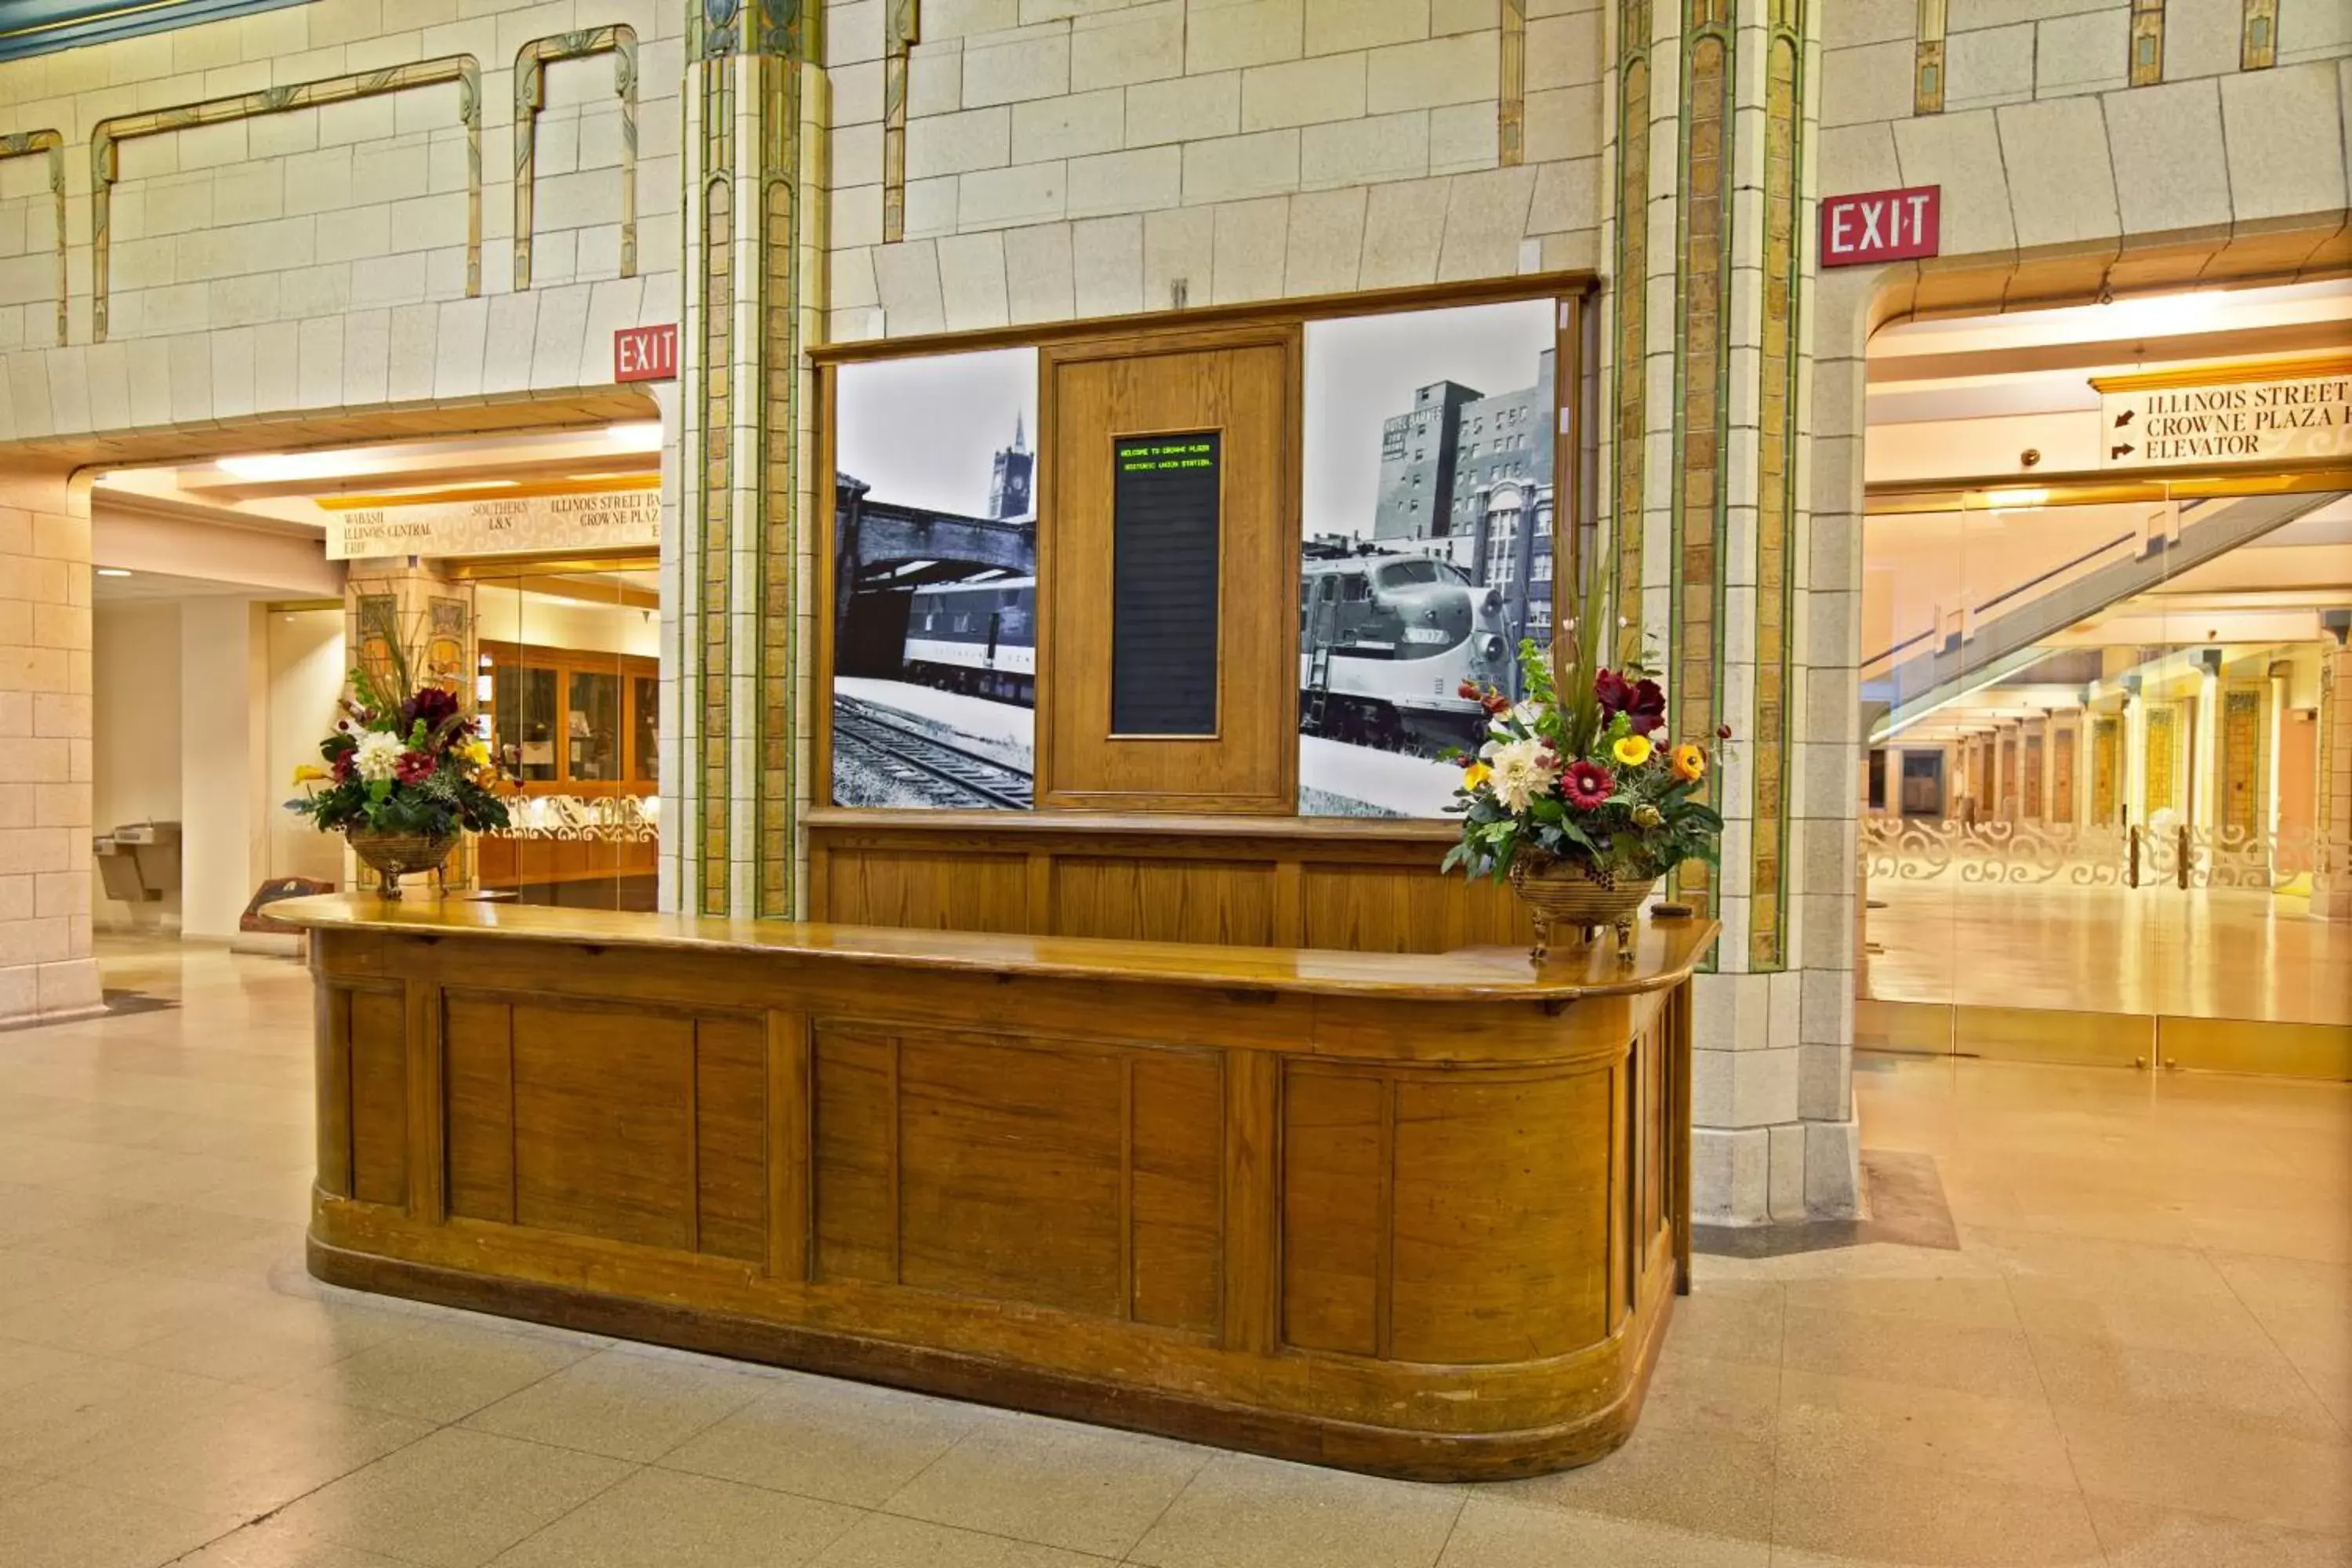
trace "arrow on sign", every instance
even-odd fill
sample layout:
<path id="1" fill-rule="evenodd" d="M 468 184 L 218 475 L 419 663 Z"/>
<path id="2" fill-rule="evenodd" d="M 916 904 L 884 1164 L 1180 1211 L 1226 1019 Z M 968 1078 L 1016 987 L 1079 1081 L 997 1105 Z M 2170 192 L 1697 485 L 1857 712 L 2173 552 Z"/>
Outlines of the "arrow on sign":
<path id="1" fill-rule="evenodd" d="M 2111 447 L 2109 454 L 2110 460 L 2119 459 L 2133 453 L 2136 448 L 2130 444 L 2126 443 Z"/>
<path id="2" fill-rule="evenodd" d="M 2130 424 L 2134 420 L 2136 411 L 2126 407 L 2115 419 L 2115 427 L 2121 428 Z"/>

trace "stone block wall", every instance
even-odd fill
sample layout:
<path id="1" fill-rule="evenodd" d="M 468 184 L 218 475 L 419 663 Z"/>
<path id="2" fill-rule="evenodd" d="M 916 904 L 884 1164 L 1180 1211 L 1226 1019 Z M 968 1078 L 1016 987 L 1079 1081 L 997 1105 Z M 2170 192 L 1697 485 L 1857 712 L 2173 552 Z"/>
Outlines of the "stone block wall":
<path id="1" fill-rule="evenodd" d="M 1598 265 L 1602 65 L 1598 0 L 1528 0 L 1525 23 L 1524 163 L 1503 165 L 1498 137 L 1502 6 L 1492 0 L 929 0 L 908 62 L 904 240 L 884 244 L 884 7 L 836 0 L 825 7 L 825 51 L 833 86 L 829 328 L 835 341 L 980 328 Z"/>
<path id="2" fill-rule="evenodd" d="M 244 363 L 300 364 L 295 395 L 305 404 L 362 402 L 393 395 L 380 371 L 345 386 L 330 362 L 386 367 L 398 338 L 415 343 L 416 308 L 508 294 L 515 283 L 516 54 L 529 41 L 618 24 L 634 31 L 636 53 L 636 274 L 675 273 L 679 247 L 678 103 L 684 8 L 667 0 L 320 0 L 306 5 L 0 64 L 0 136 L 52 129 L 63 137 L 70 342 L 94 340 L 93 132 L 101 121 L 468 56 L 478 94 L 478 177 L 461 108 L 469 89 L 457 79 L 121 139 L 108 208 L 106 341 L 204 339 L 231 381 Z M 536 124 L 532 283 L 542 286 L 622 280 L 622 117 L 611 55 L 550 62 Z M 44 159 L 0 158 L 0 353 L 55 345 L 55 229 Z"/>

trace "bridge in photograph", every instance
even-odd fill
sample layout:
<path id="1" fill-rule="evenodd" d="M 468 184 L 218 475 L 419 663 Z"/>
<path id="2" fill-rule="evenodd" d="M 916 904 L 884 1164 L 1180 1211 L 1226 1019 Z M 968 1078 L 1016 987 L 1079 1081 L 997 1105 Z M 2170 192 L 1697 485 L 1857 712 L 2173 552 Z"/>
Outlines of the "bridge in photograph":
<path id="1" fill-rule="evenodd" d="M 896 674 L 902 654 L 909 598 L 916 589 L 929 584 L 960 581 L 992 570 L 1014 576 L 1034 575 L 1036 563 L 1034 519 L 987 519 L 871 499 L 867 484 L 843 474 L 835 483 L 835 668 L 841 674 Z"/>

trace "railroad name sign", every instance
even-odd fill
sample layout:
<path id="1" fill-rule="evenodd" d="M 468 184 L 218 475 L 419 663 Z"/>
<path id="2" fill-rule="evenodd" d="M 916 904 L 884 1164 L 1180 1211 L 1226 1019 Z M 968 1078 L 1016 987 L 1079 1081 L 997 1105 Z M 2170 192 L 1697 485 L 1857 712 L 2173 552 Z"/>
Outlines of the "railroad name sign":
<path id="1" fill-rule="evenodd" d="M 406 555 L 440 557 L 558 551 L 636 549 L 659 543 L 659 490 L 649 489 L 579 494 L 498 498 L 479 500 L 372 508 L 327 512 L 326 555 L 332 560 Z"/>
<path id="2" fill-rule="evenodd" d="M 2103 468 L 2127 469 L 2188 465 L 2291 462 L 2352 458 L 2352 358 L 2337 363 L 2252 366 L 2204 380 L 2162 375 L 2093 378 L 2101 395 Z"/>
<path id="3" fill-rule="evenodd" d="M 1929 185 L 1822 197 L 1820 205 L 1820 265 L 1826 268 L 1878 263 L 1935 256 L 1939 253 L 1940 186 Z"/>

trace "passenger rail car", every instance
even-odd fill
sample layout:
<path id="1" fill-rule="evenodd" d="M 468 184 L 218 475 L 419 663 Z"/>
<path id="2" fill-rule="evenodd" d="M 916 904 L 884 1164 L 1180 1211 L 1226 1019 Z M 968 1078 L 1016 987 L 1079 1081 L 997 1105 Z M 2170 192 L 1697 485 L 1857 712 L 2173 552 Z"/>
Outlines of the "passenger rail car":
<path id="1" fill-rule="evenodd" d="M 949 690 L 1034 707 L 1035 679 L 1035 581 L 1033 575 L 940 584 L 916 589 L 910 601 L 903 662 L 907 679 Z"/>

